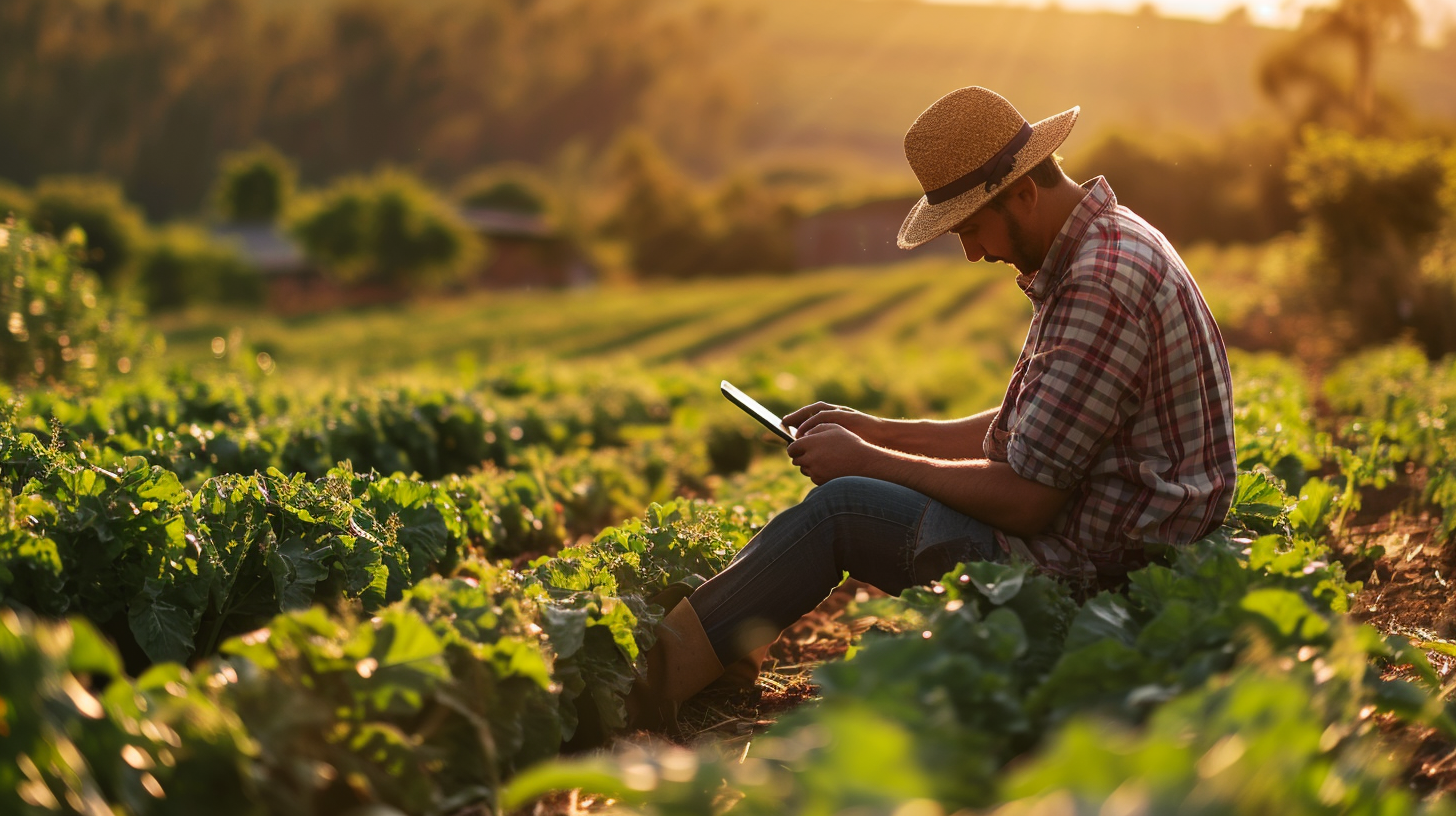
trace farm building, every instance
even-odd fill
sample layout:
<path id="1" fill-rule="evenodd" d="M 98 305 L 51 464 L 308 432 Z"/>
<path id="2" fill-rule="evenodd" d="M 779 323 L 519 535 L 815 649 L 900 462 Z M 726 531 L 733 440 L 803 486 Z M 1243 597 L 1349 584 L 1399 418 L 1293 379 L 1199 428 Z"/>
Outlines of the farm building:
<path id="1" fill-rule="evenodd" d="M 264 281 L 266 310 L 283 315 L 307 314 L 342 308 L 375 305 L 397 301 L 402 295 L 396 286 L 376 283 L 342 284 L 330 278 L 310 262 L 294 239 L 274 224 L 259 223 L 255 224 L 227 224 L 214 227 L 211 234 L 219 241 L 233 245 L 247 262 L 259 271 Z"/>
<path id="2" fill-rule="evenodd" d="M 838 205 L 805 215 L 799 221 L 794 230 L 795 266 L 800 269 L 842 265 L 873 265 L 899 262 L 912 258 L 935 256 L 962 256 L 961 246 L 955 236 L 944 236 L 913 250 L 901 250 L 896 245 L 896 237 L 903 220 L 917 199 L 896 197 L 864 202 L 852 205 Z"/>
<path id="3" fill-rule="evenodd" d="M 493 289 L 558 288 L 588 285 L 595 280 L 596 272 L 569 239 L 540 215 L 511 210 L 467 207 L 461 210 L 461 218 L 486 241 L 490 248 L 486 262 L 473 278 L 469 285 Z"/>

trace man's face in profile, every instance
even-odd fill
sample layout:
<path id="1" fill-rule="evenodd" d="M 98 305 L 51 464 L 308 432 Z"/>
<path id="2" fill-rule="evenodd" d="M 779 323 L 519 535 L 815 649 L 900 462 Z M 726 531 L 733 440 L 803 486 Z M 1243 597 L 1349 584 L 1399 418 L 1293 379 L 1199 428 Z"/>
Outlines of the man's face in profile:
<path id="1" fill-rule="evenodd" d="M 1021 219 L 1008 208 L 993 200 L 951 230 L 959 237 L 968 260 L 972 262 L 983 260 L 1010 264 L 1023 274 L 1030 274 L 1039 270 L 1046 251 L 1038 245 Z"/>

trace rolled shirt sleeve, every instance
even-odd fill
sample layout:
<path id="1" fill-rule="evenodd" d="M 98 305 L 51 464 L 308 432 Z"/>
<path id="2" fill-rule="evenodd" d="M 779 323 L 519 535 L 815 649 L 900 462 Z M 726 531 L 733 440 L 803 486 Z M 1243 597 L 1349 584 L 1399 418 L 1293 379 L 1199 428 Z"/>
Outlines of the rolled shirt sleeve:
<path id="1" fill-rule="evenodd" d="M 1129 309 L 1105 282 L 1094 277 L 1077 280 L 1061 291 L 1043 315 L 1036 352 L 1027 358 L 1015 402 L 1003 407 L 1005 459 L 1019 476 L 1056 488 L 1068 490 L 1084 480 L 1116 433 L 1141 409 L 1149 344 L 1140 316 Z"/>
<path id="2" fill-rule="evenodd" d="M 998 532 L 998 540 L 1011 555 L 1033 559 L 1043 570 L 1075 580 L 1106 578 L 1112 586 L 1169 545 L 1192 542 L 1216 528 L 1227 512 L 1236 480 L 1229 370 L 1221 336 L 1194 280 L 1172 246 L 1150 225 L 1117 203 L 1109 185 L 1100 177 L 1082 185 L 1088 192 L 1055 238 L 1040 269 L 1016 279 L 1035 311 L 1000 409 L 983 442 L 987 458 L 1008 463 L 1022 477 L 1073 493 L 1045 530 L 1024 539 Z"/>

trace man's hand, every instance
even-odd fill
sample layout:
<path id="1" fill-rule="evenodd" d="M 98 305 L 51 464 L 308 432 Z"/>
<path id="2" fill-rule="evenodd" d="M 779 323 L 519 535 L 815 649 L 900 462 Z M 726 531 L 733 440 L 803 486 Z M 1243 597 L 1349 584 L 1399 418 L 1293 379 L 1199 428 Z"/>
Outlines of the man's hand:
<path id="1" fill-rule="evenodd" d="M 787 426 L 797 428 L 797 433 L 801 436 L 814 428 L 824 424 L 833 424 L 849 430 L 855 435 L 874 444 L 880 444 L 880 426 L 884 425 L 884 420 L 848 407 L 821 402 L 817 402 L 811 405 L 801 408 L 785 416 L 782 422 Z"/>
<path id="2" fill-rule="evenodd" d="M 788 452 L 794 464 L 816 485 L 821 485 L 835 478 L 856 475 L 866 475 L 874 459 L 884 452 L 845 427 L 820 420 L 806 430 L 801 429 L 795 441 L 788 446 Z"/>

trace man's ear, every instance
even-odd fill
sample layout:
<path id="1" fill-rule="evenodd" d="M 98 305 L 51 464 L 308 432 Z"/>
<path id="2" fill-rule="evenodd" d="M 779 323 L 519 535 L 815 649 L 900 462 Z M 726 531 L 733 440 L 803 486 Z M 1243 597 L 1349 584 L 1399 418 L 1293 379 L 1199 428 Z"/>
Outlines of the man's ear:
<path id="1" fill-rule="evenodd" d="M 1007 192 L 1007 198 L 1019 215 L 1026 216 L 1035 210 L 1039 197 L 1039 189 L 1030 175 L 1024 175 L 1011 184 Z"/>

